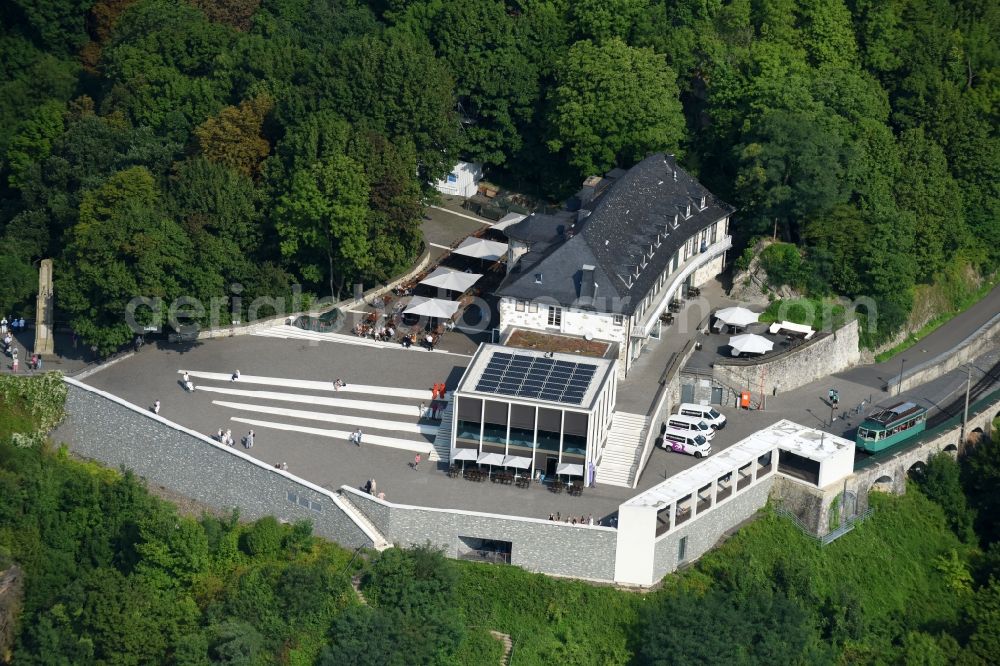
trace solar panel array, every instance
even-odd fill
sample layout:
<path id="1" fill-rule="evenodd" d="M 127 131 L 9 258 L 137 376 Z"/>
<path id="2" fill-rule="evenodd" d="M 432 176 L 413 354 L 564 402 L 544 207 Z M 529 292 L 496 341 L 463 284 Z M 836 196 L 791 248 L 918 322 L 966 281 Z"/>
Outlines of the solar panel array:
<path id="1" fill-rule="evenodd" d="M 476 387 L 476 391 L 526 398 L 531 398 L 580 405 L 597 369 L 597 365 L 500 352 L 495 352 L 486 366 Z"/>

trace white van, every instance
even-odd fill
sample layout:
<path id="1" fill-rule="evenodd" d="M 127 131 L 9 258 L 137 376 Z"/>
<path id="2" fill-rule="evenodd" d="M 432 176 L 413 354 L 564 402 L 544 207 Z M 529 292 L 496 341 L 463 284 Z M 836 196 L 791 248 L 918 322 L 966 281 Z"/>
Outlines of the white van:
<path id="1" fill-rule="evenodd" d="M 725 427 L 726 421 L 726 417 L 717 410 L 707 405 L 701 405 L 690 403 L 683 403 L 679 406 L 678 415 L 695 417 L 705 421 L 709 426 L 717 430 Z"/>
<path id="2" fill-rule="evenodd" d="M 708 440 L 712 440 L 715 434 L 715 430 L 708 425 L 702 418 L 698 417 L 682 415 L 673 415 L 668 418 L 666 428 L 689 432 L 702 435 Z"/>
<path id="3" fill-rule="evenodd" d="M 701 458 L 711 453 L 711 446 L 705 437 L 702 435 L 687 431 L 672 430 L 668 428 L 662 436 L 662 447 L 667 450 L 672 450 L 679 453 L 685 453 L 693 455 L 697 458 Z"/>

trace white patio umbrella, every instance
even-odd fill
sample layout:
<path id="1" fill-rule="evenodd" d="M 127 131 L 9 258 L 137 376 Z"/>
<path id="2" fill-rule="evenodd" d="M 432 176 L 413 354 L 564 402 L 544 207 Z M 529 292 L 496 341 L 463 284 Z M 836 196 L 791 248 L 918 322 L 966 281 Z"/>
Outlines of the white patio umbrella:
<path id="1" fill-rule="evenodd" d="M 413 296 L 403 313 L 440 318 L 450 318 L 458 309 L 460 305 L 457 301 L 451 301 L 442 299 Z"/>
<path id="2" fill-rule="evenodd" d="M 518 223 L 526 218 L 526 215 L 515 213 L 508 213 L 491 227 L 496 230 L 501 230 Z"/>
<path id="3" fill-rule="evenodd" d="M 467 273 L 440 267 L 419 282 L 434 287 L 460 292 L 464 292 L 479 280 L 483 274 Z"/>
<path id="4" fill-rule="evenodd" d="M 720 310 L 715 313 L 716 318 L 723 323 L 731 326 L 744 327 L 751 323 L 757 323 L 760 313 L 756 313 L 746 308 L 737 306 L 725 308 Z"/>
<path id="5" fill-rule="evenodd" d="M 504 458 L 503 465 L 506 467 L 511 467 L 517 470 L 526 470 L 530 468 L 532 460 L 530 457 L 516 456 L 509 455 Z"/>
<path id="6" fill-rule="evenodd" d="M 583 476 L 583 465 L 581 464 L 563 463 L 558 465 L 556 471 L 557 475 L 579 476 Z"/>
<path id="7" fill-rule="evenodd" d="M 503 465 L 505 456 L 499 453 L 483 453 L 478 457 L 477 462 L 480 464 L 485 464 L 490 466 L 490 476 L 492 473 L 492 465 Z"/>
<path id="8" fill-rule="evenodd" d="M 756 334 L 743 334 L 731 337 L 728 342 L 732 349 L 732 355 L 736 356 L 742 353 L 749 353 L 760 354 L 773 350 L 774 342 Z"/>
<path id="9" fill-rule="evenodd" d="M 463 472 L 464 470 L 464 462 L 467 460 L 476 460 L 479 454 L 477 449 L 465 448 L 457 449 L 457 450 L 454 456 L 452 456 L 452 461 L 456 461 L 461 460 L 463 463 Z"/>
<path id="10" fill-rule="evenodd" d="M 499 242 L 486 240 L 481 238 L 469 237 L 458 246 L 454 251 L 454 253 L 481 259 L 498 260 L 506 254 L 508 248 L 508 244 Z"/>

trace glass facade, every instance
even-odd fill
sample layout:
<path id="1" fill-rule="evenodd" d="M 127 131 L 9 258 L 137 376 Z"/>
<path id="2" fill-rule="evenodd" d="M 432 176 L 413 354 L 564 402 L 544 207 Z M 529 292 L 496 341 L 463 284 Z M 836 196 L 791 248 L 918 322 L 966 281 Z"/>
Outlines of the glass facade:
<path id="1" fill-rule="evenodd" d="M 559 456 L 561 451 L 563 461 L 582 463 L 585 459 L 590 425 L 590 414 L 541 407 L 459 396 L 457 400 L 456 436 L 455 446 L 460 448 L 481 447 L 483 451 L 496 451 L 508 446 L 510 455 L 530 455 L 533 449 Z"/>

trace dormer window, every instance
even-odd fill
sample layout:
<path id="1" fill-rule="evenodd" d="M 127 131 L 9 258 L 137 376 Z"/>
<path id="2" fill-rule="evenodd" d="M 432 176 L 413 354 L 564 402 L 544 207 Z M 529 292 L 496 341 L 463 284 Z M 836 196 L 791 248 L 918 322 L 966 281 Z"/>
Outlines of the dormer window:
<path id="1" fill-rule="evenodd" d="M 691 205 L 689 201 L 686 206 L 685 213 L 685 219 L 689 218 L 691 215 Z"/>
<path id="2" fill-rule="evenodd" d="M 675 213 L 673 218 L 672 227 L 673 229 L 677 229 L 679 225 L 679 215 Z"/>
<path id="3" fill-rule="evenodd" d="M 703 210 L 707 207 L 707 197 L 703 195 L 700 200 L 700 209 Z"/>
<path id="4" fill-rule="evenodd" d="M 535 276 L 535 283 L 538 284 L 542 284 L 543 280 L 543 274 L 541 273 L 536 273 Z"/>

